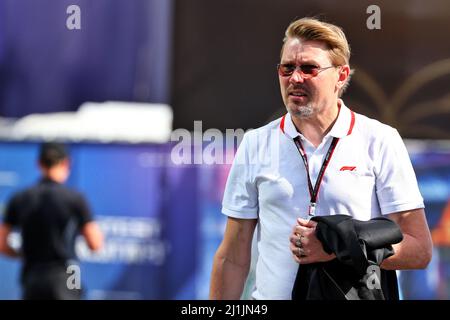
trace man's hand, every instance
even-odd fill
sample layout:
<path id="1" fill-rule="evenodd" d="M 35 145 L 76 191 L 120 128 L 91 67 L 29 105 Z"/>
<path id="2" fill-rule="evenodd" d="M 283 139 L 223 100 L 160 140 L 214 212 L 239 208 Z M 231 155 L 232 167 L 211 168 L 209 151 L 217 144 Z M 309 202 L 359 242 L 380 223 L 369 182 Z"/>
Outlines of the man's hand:
<path id="1" fill-rule="evenodd" d="M 0 253 L 8 256 L 11 257 L 15 258 L 20 256 L 20 253 L 15 251 L 8 243 L 8 238 L 10 234 L 12 231 L 12 226 L 8 224 L 4 223 L 0 223 Z"/>
<path id="2" fill-rule="evenodd" d="M 293 231 L 290 237 L 290 249 L 296 262 L 300 264 L 305 264 L 330 261 L 336 257 L 334 254 L 329 254 L 324 251 L 322 244 L 317 238 L 315 234 L 315 229 L 318 222 L 297 218 L 297 225 L 293 229 Z"/>

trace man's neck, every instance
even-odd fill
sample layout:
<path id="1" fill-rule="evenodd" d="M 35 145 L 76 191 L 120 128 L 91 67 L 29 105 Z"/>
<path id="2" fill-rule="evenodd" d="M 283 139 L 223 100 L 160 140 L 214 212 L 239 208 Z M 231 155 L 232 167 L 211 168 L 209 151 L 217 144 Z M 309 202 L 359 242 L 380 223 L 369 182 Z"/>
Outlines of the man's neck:
<path id="1" fill-rule="evenodd" d="M 309 141 L 317 148 L 321 143 L 323 139 L 333 126 L 337 119 L 340 109 L 336 103 L 337 106 L 328 108 L 325 112 L 315 115 L 309 118 L 292 117 L 292 120 L 297 130 Z"/>

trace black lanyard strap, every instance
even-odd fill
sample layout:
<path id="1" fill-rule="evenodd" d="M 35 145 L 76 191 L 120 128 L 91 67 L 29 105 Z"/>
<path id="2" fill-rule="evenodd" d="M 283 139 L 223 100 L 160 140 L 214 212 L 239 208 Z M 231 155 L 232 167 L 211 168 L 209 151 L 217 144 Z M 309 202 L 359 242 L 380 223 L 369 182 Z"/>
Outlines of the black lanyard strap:
<path id="1" fill-rule="evenodd" d="M 326 154 L 320 170 L 314 187 L 313 187 L 310 176 L 309 169 L 308 159 L 305 151 L 302 144 L 299 135 L 293 139 L 299 152 L 302 158 L 306 171 L 307 177 L 310 196 L 309 216 L 315 216 L 315 209 L 320 188 L 321 183 L 327 167 L 330 161 L 337 144 L 339 140 L 339 138 L 334 137 L 328 150 Z"/>

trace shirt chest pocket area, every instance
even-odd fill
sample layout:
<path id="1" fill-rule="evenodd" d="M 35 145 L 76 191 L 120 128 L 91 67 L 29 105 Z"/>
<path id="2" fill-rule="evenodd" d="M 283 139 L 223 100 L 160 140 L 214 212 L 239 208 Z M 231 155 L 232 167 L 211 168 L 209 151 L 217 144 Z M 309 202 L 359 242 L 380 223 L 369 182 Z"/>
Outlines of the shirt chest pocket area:
<path id="1" fill-rule="evenodd" d="M 350 199 L 365 201 L 370 201 L 375 190 L 375 178 L 374 173 L 364 168 L 358 169 L 358 167 L 347 167 L 343 166 L 331 176 L 327 176 L 326 182 L 326 186 L 321 190 L 328 199 L 327 200 Z"/>

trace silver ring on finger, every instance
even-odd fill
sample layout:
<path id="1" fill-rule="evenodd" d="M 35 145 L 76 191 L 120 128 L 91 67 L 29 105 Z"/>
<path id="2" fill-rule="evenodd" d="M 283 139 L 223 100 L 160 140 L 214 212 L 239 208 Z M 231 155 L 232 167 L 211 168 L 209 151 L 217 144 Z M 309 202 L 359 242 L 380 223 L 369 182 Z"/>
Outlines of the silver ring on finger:
<path id="1" fill-rule="evenodd" d="M 299 247 L 297 251 L 298 251 L 298 256 L 301 257 L 306 257 L 305 253 L 303 248 Z"/>

